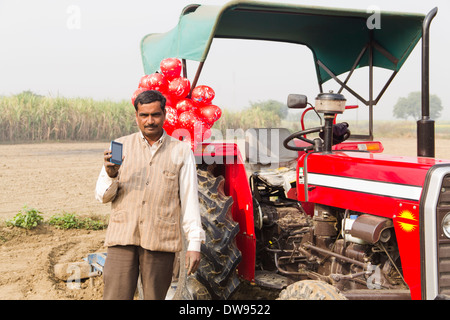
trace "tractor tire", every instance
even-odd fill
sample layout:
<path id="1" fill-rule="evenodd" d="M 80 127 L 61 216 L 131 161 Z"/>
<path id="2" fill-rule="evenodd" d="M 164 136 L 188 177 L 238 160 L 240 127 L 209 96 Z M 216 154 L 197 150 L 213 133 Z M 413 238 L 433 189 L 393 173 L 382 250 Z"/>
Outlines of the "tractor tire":
<path id="1" fill-rule="evenodd" d="M 201 248 L 202 258 L 198 269 L 195 275 L 199 282 L 206 286 L 214 299 L 226 300 L 235 290 L 239 286 L 240 281 L 236 273 L 236 269 L 242 258 L 241 253 L 237 247 L 235 239 L 239 231 L 239 224 L 232 219 L 231 212 L 233 201 L 232 197 L 224 195 L 224 177 L 220 176 L 216 177 L 212 174 L 213 166 L 206 167 L 202 166 L 197 169 L 198 181 L 198 192 L 202 225 L 206 235 L 206 240 Z"/>
<path id="2" fill-rule="evenodd" d="M 294 283 L 290 285 L 280 293 L 278 300 L 347 300 L 345 296 L 341 294 L 339 290 L 335 287 L 327 283 L 322 281 L 312 280 L 302 280 Z"/>

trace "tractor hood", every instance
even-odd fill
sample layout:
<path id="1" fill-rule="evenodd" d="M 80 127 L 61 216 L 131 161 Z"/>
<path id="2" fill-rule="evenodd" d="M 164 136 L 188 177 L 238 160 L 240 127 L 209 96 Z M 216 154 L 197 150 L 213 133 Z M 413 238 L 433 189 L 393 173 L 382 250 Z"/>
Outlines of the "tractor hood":
<path id="1" fill-rule="evenodd" d="M 305 45 L 312 51 L 316 66 L 316 71 L 319 85 L 331 78 L 330 73 L 325 70 L 324 66 L 337 76 L 353 69 L 356 59 L 358 62 L 356 68 L 369 66 L 371 52 L 373 52 L 373 66 L 398 71 L 422 36 L 422 24 L 425 16 L 421 14 L 413 14 L 386 12 L 373 13 L 360 10 L 331 8 L 252 1 L 233 1 L 222 6 L 200 5 L 189 5 L 182 11 L 177 27 L 165 33 L 146 35 L 141 42 L 141 51 L 145 74 L 155 73 L 159 68 L 159 64 L 164 58 L 173 57 L 201 62 L 206 60 L 213 38 L 227 38 L 276 41 Z M 378 18 L 379 25 L 373 25 L 372 18 Z M 374 50 L 364 50 L 370 47 Z"/>

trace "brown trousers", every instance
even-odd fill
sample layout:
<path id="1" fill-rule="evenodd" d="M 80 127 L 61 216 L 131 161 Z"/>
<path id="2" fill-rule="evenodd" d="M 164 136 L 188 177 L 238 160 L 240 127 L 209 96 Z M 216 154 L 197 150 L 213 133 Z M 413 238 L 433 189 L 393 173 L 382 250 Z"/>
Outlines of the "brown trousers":
<path id="1" fill-rule="evenodd" d="M 130 246 L 112 246 L 107 248 L 107 255 L 103 272 L 104 288 L 103 300 L 132 300 L 135 295 L 140 270 L 144 300 L 164 300 L 171 283 L 174 258 L 176 254 L 168 252 L 160 252 L 147 250 L 139 246 L 128 245 Z"/>

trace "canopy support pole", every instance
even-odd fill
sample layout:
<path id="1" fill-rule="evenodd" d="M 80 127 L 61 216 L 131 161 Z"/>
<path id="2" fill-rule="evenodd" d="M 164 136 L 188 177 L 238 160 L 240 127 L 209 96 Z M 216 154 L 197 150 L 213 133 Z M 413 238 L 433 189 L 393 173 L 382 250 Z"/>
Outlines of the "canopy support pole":
<path id="1" fill-rule="evenodd" d="M 317 64 L 325 71 L 339 84 L 348 91 L 359 100 L 366 105 L 368 105 L 368 101 L 367 101 L 361 96 L 352 89 L 346 84 L 339 79 L 324 63 L 319 60 L 317 60 Z"/>
<path id="2" fill-rule="evenodd" d="M 373 95 L 373 61 L 374 53 L 373 51 L 374 47 L 373 28 L 369 33 L 370 38 L 369 55 L 369 140 L 373 142 L 373 108 L 374 104 Z"/>
<path id="3" fill-rule="evenodd" d="M 187 64 L 186 59 L 182 59 L 183 76 L 185 78 L 187 78 Z"/>
<path id="4" fill-rule="evenodd" d="M 374 67 L 373 63 L 374 49 L 379 52 L 396 65 L 400 61 L 373 39 L 373 31 L 371 31 L 370 40 L 363 48 L 354 63 L 345 80 L 341 81 L 322 61 L 318 60 L 316 62 L 321 68 L 341 86 L 338 92 L 339 94 L 345 89 L 351 93 L 355 97 L 367 106 L 369 107 L 369 135 L 358 136 L 358 138 L 362 138 L 370 140 L 373 140 L 373 107 L 378 104 L 379 101 L 397 74 L 398 70 L 394 70 L 390 77 L 375 99 L 374 100 L 373 81 L 373 73 Z M 348 86 L 348 82 L 356 69 L 367 50 L 369 55 L 369 100 L 365 99 Z M 354 134 L 353 137 L 357 137 Z"/>
<path id="5" fill-rule="evenodd" d="M 188 96 L 190 99 L 193 90 L 197 84 L 199 78 L 203 67 L 204 66 L 204 62 L 200 62 L 195 75 L 193 82 L 192 82 L 190 91 Z"/>
<path id="6" fill-rule="evenodd" d="M 344 83 L 346 86 L 351 77 L 354 71 L 357 67 L 366 51 L 369 45 L 370 44 L 366 44 L 361 51 L 355 62 L 352 67 L 344 82 Z M 341 87 L 338 92 L 339 93 L 341 93 L 344 88 L 344 87 L 342 84 Z"/>

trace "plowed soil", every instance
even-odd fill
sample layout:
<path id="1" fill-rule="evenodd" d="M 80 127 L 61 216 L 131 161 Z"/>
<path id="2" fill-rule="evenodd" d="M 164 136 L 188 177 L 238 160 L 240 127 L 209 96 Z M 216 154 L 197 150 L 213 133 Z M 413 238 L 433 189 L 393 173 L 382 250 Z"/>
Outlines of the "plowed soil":
<path id="1" fill-rule="evenodd" d="M 0 220 L 13 218 L 25 205 L 41 211 L 44 217 L 44 222 L 53 215 L 66 212 L 81 215 L 88 215 L 92 214 L 105 215 L 109 213 L 110 206 L 98 203 L 94 198 L 94 190 L 97 176 L 102 165 L 102 154 L 104 149 L 108 148 L 108 143 L 46 143 L 37 144 L 0 145 Z M 80 262 L 90 253 L 103 250 L 104 231 L 70 230 L 59 230 L 45 223 L 34 230 L 7 227 L 0 221 L 0 299 L 102 299 L 102 278 L 98 277 L 77 283 L 72 281 L 67 283 L 56 278 L 53 271 L 55 263 Z"/>

